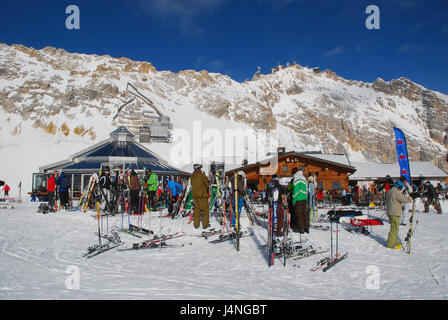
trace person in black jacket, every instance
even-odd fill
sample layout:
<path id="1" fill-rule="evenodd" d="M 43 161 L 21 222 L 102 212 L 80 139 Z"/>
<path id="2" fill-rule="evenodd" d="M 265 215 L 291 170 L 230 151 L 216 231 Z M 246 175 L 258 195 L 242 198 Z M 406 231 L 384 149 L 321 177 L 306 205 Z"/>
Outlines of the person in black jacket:
<path id="1" fill-rule="evenodd" d="M 424 204 L 425 209 L 424 212 L 428 212 L 429 210 L 429 206 L 432 205 L 436 210 L 438 214 L 442 213 L 440 204 L 438 199 L 438 195 L 433 185 L 428 181 L 426 181 L 425 184 L 425 189 L 424 196 L 428 198 L 427 199 Z"/>
<path id="2" fill-rule="evenodd" d="M 71 177 L 61 170 L 58 178 L 56 182 L 56 183 L 59 187 L 59 196 L 61 204 L 64 208 L 68 209 L 71 205 L 69 201 L 69 191 L 71 188 Z"/>

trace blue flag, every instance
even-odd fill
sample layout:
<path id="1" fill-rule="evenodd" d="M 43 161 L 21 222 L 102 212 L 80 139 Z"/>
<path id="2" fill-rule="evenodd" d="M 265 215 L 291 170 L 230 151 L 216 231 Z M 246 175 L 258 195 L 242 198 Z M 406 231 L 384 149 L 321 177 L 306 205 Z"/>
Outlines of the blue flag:
<path id="1" fill-rule="evenodd" d="M 400 168 L 400 175 L 405 177 L 409 184 L 411 184 L 411 178 L 409 162 L 406 140 L 405 136 L 402 130 L 399 129 L 394 127 L 395 136 L 396 144 L 396 148 L 398 161 Z"/>

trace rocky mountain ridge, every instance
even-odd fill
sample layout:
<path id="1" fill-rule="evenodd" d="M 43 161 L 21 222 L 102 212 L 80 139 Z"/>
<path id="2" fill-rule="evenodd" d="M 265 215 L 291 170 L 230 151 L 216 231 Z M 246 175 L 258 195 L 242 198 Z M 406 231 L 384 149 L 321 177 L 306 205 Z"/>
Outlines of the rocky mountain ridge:
<path id="1" fill-rule="evenodd" d="M 350 159 L 385 162 L 396 162 L 393 131 L 392 126 L 400 126 L 407 133 L 410 158 L 414 161 L 429 161 L 448 172 L 448 166 L 444 158 L 448 151 L 448 96 L 425 88 L 404 77 L 387 82 L 379 78 L 372 83 L 344 79 L 330 70 L 322 71 L 293 64 L 286 67 L 278 67 L 269 74 L 256 74 L 253 79 L 240 83 L 225 75 L 206 71 L 185 70 L 177 73 L 169 71 L 159 71 L 149 62 L 132 61 L 126 58 L 70 53 L 62 49 L 48 47 L 38 50 L 20 45 L 0 44 L 0 131 L 2 136 L 21 136 L 24 130 L 43 130 L 50 135 L 59 135 L 96 141 L 106 136 L 112 129 L 121 124 L 131 125 L 139 120 L 128 115 L 113 120 L 119 106 L 130 100 L 125 90 L 127 83 L 131 83 L 151 99 L 163 113 L 171 117 L 175 128 L 184 126 L 182 115 L 191 110 L 203 112 L 211 119 L 220 119 L 256 129 L 278 130 L 280 142 L 288 151 L 321 150 L 326 153 L 346 153 Z M 137 103 L 124 108 L 135 112 L 149 109 L 148 105 Z M 33 128 L 23 127 L 22 121 L 30 122 Z M 100 120 L 104 125 L 100 127 L 95 124 Z"/>

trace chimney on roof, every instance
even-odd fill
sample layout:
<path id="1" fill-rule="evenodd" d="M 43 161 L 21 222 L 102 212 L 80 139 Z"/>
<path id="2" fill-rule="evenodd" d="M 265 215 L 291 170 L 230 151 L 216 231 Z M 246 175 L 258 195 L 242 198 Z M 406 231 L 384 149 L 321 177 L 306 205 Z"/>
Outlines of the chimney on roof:
<path id="1" fill-rule="evenodd" d="M 278 156 L 282 155 L 286 153 L 285 147 L 279 147 L 278 146 L 277 151 Z"/>

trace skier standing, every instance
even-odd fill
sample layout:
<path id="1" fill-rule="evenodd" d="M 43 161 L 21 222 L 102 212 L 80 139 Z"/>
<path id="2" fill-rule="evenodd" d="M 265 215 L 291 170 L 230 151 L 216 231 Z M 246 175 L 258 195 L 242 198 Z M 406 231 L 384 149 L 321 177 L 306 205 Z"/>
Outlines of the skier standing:
<path id="1" fill-rule="evenodd" d="M 292 197 L 293 212 L 291 222 L 291 227 L 294 232 L 305 233 L 309 233 L 309 216 L 307 213 L 307 182 L 303 174 L 304 168 L 300 167 L 301 168 L 293 168 L 292 172 L 293 176 L 292 183 L 290 183 L 289 188 L 292 194 L 291 199 Z"/>
<path id="2" fill-rule="evenodd" d="M 410 195 L 404 195 L 401 190 L 405 187 L 402 181 L 398 180 L 391 188 L 386 194 L 386 213 L 389 219 L 390 225 L 390 230 L 388 235 L 386 247 L 393 249 L 401 249 L 402 247 L 398 240 L 398 235 L 400 219 L 402 212 L 403 204 L 411 201 Z"/>
<path id="3" fill-rule="evenodd" d="M 134 213 L 138 213 L 139 198 L 139 194 L 141 187 L 140 181 L 138 176 L 136 172 L 132 169 L 130 177 L 129 187 L 130 193 L 131 211 Z"/>
<path id="4" fill-rule="evenodd" d="M 308 179 L 308 208 L 310 211 L 310 213 L 313 217 L 314 219 L 315 206 L 315 202 L 314 204 L 315 199 L 314 195 L 315 189 L 315 184 L 314 177 L 311 172 L 309 172 Z"/>
<path id="5" fill-rule="evenodd" d="M 201 171 L 202 165 L 200 164 L 193 164 L 194 171 L 191 177 L 191 184 L 192 192 L 191 192 L 194 203 L 194 209 L 193 216 L 194 228 L 197 229 L 199 228 L 201 220 L 202 218 L 202 228 L 205 229 L 209 227 L 209 218 L 208 195 L 209 185 L 210 183 L 205 173 Z"/>
<path id="6" fill-rule="evenodd" d="M 10 188 L 9 185 L 5 183 L 5 185 L 3 189 L 4 193 L 4 196 L 6 197 L 10 196 L 9 195 Z"/>
<path id="7" fill-rule="evenodd" d="M 59 195 L 60 197 L 61 205 L 67 209 L 69 205 L 69 194 L 68 194 L 71 187 L 71 180 L 69 176 L 64 173 L 66 172 L 61 171 L 56 183 L 59 187 Z"/>
<path id="8" fill-rule="evenodd" d="M 50 176 L 47 182 L 47 190 L 49 205 L 49 210 L 50 212 L 54 212 L 55 195 L 56 181 L 57 175 L 57 171 L 54 171 L 53 175 Z"/>
<path id="9" fill-rule="evenodd" d="M 145 176 L 145 178 L 143 182 L 148 195 L 148 206 L 149 210 L 155 210 L 156 205 L 155 204 L 155 199 L 154 201 L 157 192 L 158 186 L 158 176 L 154 173 L 153 173 L 151 169 L 146 169 Z"/>

